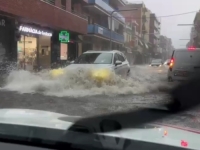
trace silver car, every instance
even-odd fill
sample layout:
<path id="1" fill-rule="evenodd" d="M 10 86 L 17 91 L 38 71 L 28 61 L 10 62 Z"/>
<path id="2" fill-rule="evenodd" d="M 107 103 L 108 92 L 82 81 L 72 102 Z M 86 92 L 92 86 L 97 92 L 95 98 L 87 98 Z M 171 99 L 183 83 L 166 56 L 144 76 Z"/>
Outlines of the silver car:
<path id="1" fill-rule="evenodd" d="M 174 50 L 170 61 L 168 65 L 169 65 L 168 74 L 168 80 L 169 82 L 176 81 L 180 81 L 189 79 L 189 77 L 193 77 L 195 74 L 200 73 L 200 49 L 198 48 L 191 48 L 193 49 L 187 48 L 189 49 L 178 49 Z"/>
<path id="2" fill-rule="evenodd" d="M 129 76 L 130 72 L 130 67 L 129 63 L 127 59 L 123 53 L 117 50 L 105 51 L 98 51 L 92 50 L 86 52 L 81 55 L 67 67 L 70 68 L 93 68 L 100 69 L 107 68 L 113 71 L 118 75 L 124 77 L 125 77 Z"/>
<path id="3" fill-rule="evenodd" d="M 151 62 L 150 66 L 155 67 L 161 67 L 162 65 L 162 59 L 153 59 Z"/>

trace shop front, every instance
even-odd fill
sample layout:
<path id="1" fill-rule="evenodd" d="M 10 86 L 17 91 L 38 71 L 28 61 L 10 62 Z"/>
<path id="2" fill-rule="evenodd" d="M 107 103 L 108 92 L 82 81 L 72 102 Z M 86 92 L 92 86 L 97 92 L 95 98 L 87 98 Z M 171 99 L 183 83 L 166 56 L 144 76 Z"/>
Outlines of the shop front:
<path id="1" fill-rule="evenodd" d="M 61 30 L 54 30 L 54 32 L 52 38 L 52 44 L 51 59 L 52 67 L 55 68 L 56 66 L 65 65 L 69 63 L 71 61 L 77 58 L 79 54 L 79 49 L 81 52 L 82 48 L 81 44 L 78 43 L 81 41 L 77 40 L 78 38 L 78 34 L 70 32 L 71 31 Z"/>
<path id="2" fill-rule="evenodd" d="M 17 43 L 17 51 L 18 55 L 17 56 L 18 64 L 18 68 L 20 69 L 24 69 L 30 71 L 36 71 L 41 68 L 44 69 L 49 69 L 51 66 L 51 39 L 53 32 L 47 29 L 32 25 L 24 24 L 20 24 L 18 28 L 21 36 Z"/>
<path id="3" fill-rule="evenodd" d="M 12 58 L 13 53 L 13 50 L 15 46 L 14 35 L 14 20 L 11 19 L 4 16 L 0 16 L 0 62 L 10 61 L 14 60 L 12 59 L 13 57 Z"/>

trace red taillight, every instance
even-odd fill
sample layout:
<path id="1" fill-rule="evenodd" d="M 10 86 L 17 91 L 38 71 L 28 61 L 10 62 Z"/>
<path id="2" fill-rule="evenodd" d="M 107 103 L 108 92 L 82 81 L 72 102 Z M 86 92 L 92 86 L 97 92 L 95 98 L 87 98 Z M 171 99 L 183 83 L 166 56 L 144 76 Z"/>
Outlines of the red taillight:
<path id="1" fill-rule="evenodd" d="M 184 147 L 188 147 L 188 142 L 183 140 L 181 140 L 181 146 Z"/>
<path id="2" fill-rule="evenodd" d="M 174 64 L 174 58 L 173 57 L 170 61 L 169 68 L 172 72 L 172 68 Z"/>
<path id="3" fill-rule="evenodd" d="M 187 49 L 189 50 L 197 50 L 195 49 L 197 48 L 192 46 Z"/>
<path id="4" fill-rule="evenodd" d="M 174 58 L 173 58 L 170 60 L 170 64 L 173 63 L 174 63 Z"/>

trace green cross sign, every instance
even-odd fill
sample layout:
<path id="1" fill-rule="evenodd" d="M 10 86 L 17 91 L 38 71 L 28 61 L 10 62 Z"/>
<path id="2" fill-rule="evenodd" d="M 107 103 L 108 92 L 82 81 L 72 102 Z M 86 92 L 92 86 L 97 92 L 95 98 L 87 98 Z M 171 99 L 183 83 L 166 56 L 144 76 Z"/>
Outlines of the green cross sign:
<path id="1" fill-rule="evenodd" d="M 59 41 L 62 43 L 68 43 L 70 38 L 70 36 L 69 32 L 65 31 L 61 31 L 59 34 Z"/>

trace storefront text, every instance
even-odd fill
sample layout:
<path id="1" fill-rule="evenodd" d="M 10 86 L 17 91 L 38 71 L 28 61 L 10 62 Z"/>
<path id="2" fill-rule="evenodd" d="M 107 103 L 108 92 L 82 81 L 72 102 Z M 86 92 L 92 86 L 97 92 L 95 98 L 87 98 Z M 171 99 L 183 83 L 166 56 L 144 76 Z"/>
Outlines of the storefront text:
<path id="1" fill-rule="evenodd" d="M 39 30 L 35 28 L 24 26 L 20 26 L 19 29 L 19 31 L 30 33 L 41 35 L 46 36 L 52 36 L 52 33 L 50 32 L 45 31 L 41 30 Z"/>

